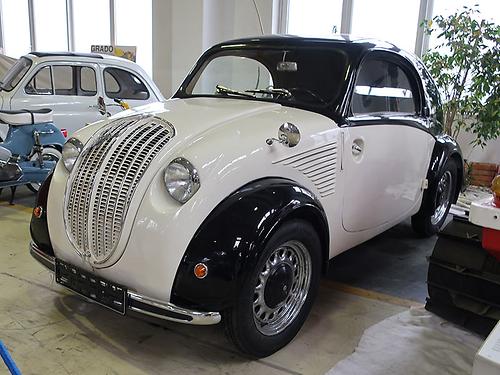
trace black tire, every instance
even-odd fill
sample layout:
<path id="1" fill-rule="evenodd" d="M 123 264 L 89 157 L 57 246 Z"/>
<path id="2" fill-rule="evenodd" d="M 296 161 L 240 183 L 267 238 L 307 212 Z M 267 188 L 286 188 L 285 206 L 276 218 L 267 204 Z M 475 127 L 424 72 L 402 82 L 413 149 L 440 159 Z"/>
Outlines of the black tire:
<path id="1" fill-rule="evenodd" d="M 449 159 L 446 163 L 438 178 L 438 183 L 432 191 L 427 191 L 423 198 L 421 207 L 418 213 L 411 217 L 412 229 L 418 234 L 422 236 L 427 237 L 434 235 L 440 230 L 446 219 L 455 195 L 457 187 L 457 173 L 458 168 L 456 163 L 453 159 Z M 438 203 L 443 194 L 439 187 L 440 182 L 446 177 L 443 176 L 451 176 L 450 186 L 447 192 L 449 196 L 448 202 L 444 208 Z M 438 209 L 441 208 L 440 212 L 438 215 Z"/>
<path id="2" fill-rule="evenodd" d="M 242 288 L 232 307 L 224 312 L 223 319 L 225 324 L 226 332 L 237 348 L 251 357 L 260 358 L 271 355 L 289 343 L 296 335 L 307 318 L 318 290 L 321 272 L 321 244 L 317 233 L 310 224 L 302 220 L 292 220 L 282 225 L 272 236 L 265 247 L 256 265 L 243 282 Z M 256 319 L 262 319 L 254 310 L 260 311 L 260 306 L 256 309 L 254 302 L 258 300 L 257 286 L 260 282 L 262 292 L 261 296 L 280 299 L 288 289 L 287 297 L 283 297 L 282 303 L 286 306 L 292 305 L 294 302 L 287 302 L 289 297 L 299 305 L 292 310 L 296 312 L 291 320 L 285 318 L 278 320 L 284 327 L 272 334 L 264 334 L 261 330 L 270 328 L 274 323 L 268 325 L 257 322 Z M 277 282 L 273 277 L 278 274 L 279 262 L 291 259 L 290 253 L 284 252 L 282 258 L 271 258 L 276 254 L 281 254 L 281 249 L 291 249 L 296 245 L 302 252 L 306 251 L 309 256 L 305 255 L 302 259 L 306 265 L 310 260 L 309 275 L 309 286 L 297 290 L 308 291 L 304 299 L 293 297 L 296 292 L 292 292 L 298 283 L 295 275 L 305 271 L 297 271 L 297 267 L 289 268 L 291 280 L 287 279 L 289 284 Z M 274 268 L 268 274 L 266 282 L 262 282 L 262 277 L 265 267 L 269 265 L 272 259 L 276 261 Z M 278 309 L 279 304 L 274 304 L 277 313 L 268 315 L 277 317 L 287 315 L 282 313 Z M 267 299 L 263 298 L 259 301 L 265 301 L 265 308 L 269 308 Z M 283 307 L 283 311 L 287 311 L 287 307 Z M 271 291 L 278 291 L 274 295 Z M 298 256 L 295 260 L 301 260 Z M 288 245 L 293 247 L 282 247 Z M 276 285 L 276 289 L 271 288 Z"/>

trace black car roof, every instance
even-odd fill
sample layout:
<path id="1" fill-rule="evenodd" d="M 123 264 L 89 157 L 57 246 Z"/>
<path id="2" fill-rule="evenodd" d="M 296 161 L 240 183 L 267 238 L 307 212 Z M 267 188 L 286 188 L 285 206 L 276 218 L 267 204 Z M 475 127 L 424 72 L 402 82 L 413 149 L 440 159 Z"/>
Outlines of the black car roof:
<path id="1" fill-rule="evenodd" d="M 237 39 L 226 41 L 213 46 L 211 49 L 221 49 L 236 46 L 246 46 L 250 47 L 265 46 L 309 46 L 313 45 L 319 47 L 337 47 L 342 46 L 347 49 L 351 48 L 361 52 L 376 48 L 387 49 L 397 52 L 401 52 L 401 49 L 391 43 L 369 38 L 360 38 L 345 34 L 334 35 L 330 38 L 301 37 L 293 35 L 272 35 Z"/>

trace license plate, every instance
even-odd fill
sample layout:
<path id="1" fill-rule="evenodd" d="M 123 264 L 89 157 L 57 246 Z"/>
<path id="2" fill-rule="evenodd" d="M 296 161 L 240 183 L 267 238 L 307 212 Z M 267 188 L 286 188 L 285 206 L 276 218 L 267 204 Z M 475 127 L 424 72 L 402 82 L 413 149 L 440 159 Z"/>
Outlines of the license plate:
<path id="1" fill-rule="evenodd" d="M 88 298 L 105 307 L 124 315 L 126 311 L 127 293 L 126 288 L 118 284 L 114 283 L 83 270 L 57 258 L 55 264 L 55 277 L 58 284 L 62 285 L 78 294 Z"/>

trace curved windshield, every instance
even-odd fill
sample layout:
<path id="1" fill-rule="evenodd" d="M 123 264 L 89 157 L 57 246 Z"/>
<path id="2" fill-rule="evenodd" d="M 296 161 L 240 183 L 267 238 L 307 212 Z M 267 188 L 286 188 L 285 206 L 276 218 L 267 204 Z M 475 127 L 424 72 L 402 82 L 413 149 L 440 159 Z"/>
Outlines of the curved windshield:
<path id="1" fill-rule="evenodd" d="M 5 74 L 0 84 L 0 88 L 6 91 L 10 91 L 17 86 L 17 85 L 21 80 L 30 68 L 33 61 L 25 57 L 21 57 Z"/>
<path id="2" fill-rule="evenodd" d="M 235 97 L 274 101 L 282 103 L 292 103 L 318 107 L 325 107 L 339 97 L 345 79 L 348 64 L 346 55 L 343 51 L 335 49 L 317 48 L 260 48 L 258 49 L 233 49 L 221 51 L 209 56 L 199 67 L 183 91 L 183 96 L 204 96 Z"/>

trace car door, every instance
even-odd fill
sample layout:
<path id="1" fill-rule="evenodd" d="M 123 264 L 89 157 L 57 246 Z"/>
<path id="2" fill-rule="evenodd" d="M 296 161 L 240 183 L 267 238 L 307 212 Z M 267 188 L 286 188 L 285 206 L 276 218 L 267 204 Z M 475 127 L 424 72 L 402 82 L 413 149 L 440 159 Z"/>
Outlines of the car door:
<path id="1" fill-rule="evenodd" d="M 120 67 L 108 66 L 103 69 L 104 97 L 108 112 L 114 114 L 122 110 L 122 108 L 113 101 L 116 99 L 120 99 L 125 101 L 131 108 L 143 105 L 152 102 L 157 101 L 156 97 L 149 86 L 143 78 L 138 74 Z"/>
<path id="2" fill-rule="evenodd" d="M 428 130 L 426 120 L 422 115 L 424 98 L 420 80 L 412 65 L 394 53 L 377 51 L 370 54 L 364 59 L 358 71 L 351 100 L 351 108 L 343 143 L 344 150 L 342 162 L 345 173 L 345 189 L 342 218 L 344 230 L 351 232 L 358 232 L 373 229 L 391 223 L 395 224 L 418 210 L 425 182 L 426 174 L 435 140 Z"/>
<path id="3" fill-rule="evenodd" d="M 24 88 L 20 88 L 11 101 L 11 109 L 29 109 L 52 108 L 54 115 L 54 122 L 60 129 L 67 129 L 69 136 L 77 130 L 87 124 L 105 118 L 96 108 L 97 100 L 100 94 L 98 90 L 98 67 L 94 64 L 69 63 L 59 62 L 41 65 L 33 74 L 28 80 Z"/>

